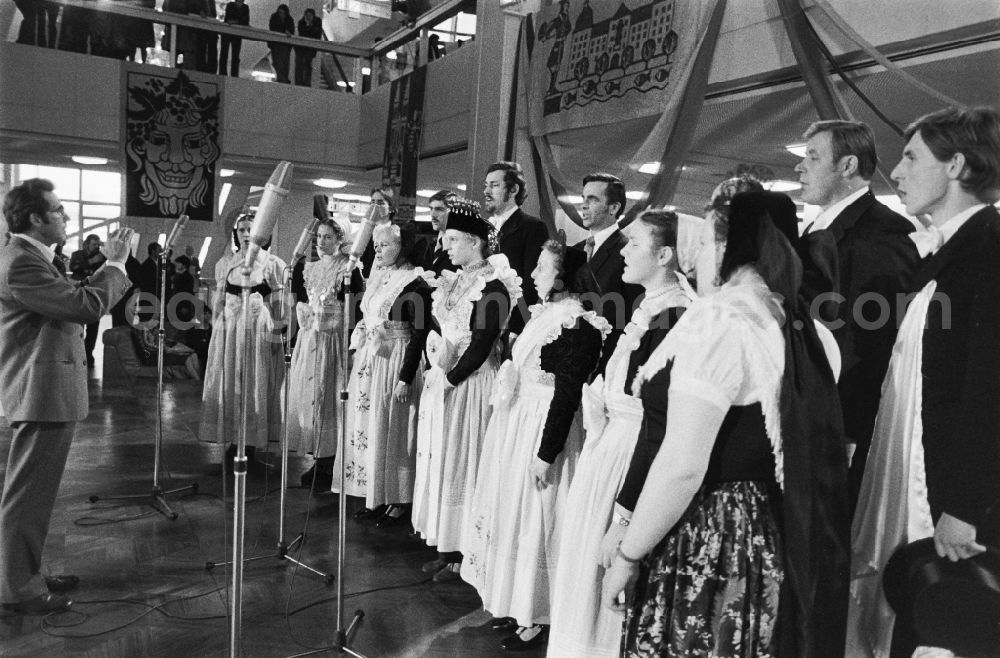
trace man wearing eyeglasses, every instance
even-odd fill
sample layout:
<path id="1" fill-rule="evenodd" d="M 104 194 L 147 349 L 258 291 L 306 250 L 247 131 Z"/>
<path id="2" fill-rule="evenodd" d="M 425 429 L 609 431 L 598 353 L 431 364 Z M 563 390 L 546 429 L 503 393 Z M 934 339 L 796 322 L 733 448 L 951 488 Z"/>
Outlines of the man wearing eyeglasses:
<path id="1" fill-rule="evenodd" d="M 87 370 L 82 325 L 97 322 L 124 294 L 130 285 L 124 265 L 132 235 L 131 229 L 123 228 L 110 235 L 104 252 L 109 261 L 80 286 L 64 277 L 53 264 L 53 245 L 66 241 L 66 215 L 50 181 L 33 178 L 14 187 L 4 198 L 3 211 L 12 237 L 0 250 L 0 401 L 13 430 L 0 504 L 0 615 L 42 615 L 68 609 L 72 603 L 64 593 L 78 584 L 76 576 L 45 577 L 42 573 L 42 552 L 55 499 L 77 423 L 88 415 Z"/>

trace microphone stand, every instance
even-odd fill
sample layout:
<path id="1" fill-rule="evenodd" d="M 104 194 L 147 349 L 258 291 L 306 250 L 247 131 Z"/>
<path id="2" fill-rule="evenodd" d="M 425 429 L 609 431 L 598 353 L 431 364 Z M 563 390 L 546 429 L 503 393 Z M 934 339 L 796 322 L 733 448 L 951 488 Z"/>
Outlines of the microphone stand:
<path id="1" fill-rule="evenodd" d="M 279 449 L 281 454 L 278 535 L 278 540 L 275 558 L 290 562 L 324 578 L 326 585 L 332 584 L 334 577 L 290 556 L 288 552 L 298 546 L 300 549 L 306 533 L 301 531 L 289 544 L 285 540 L 285 518 L 288 469 L 287 463 L 288 447 L 288 428 L 290 371 L 292 359 L 292 352 L 287 330 L 282 338 L 284 370 L 284 380 L 283 387 L 285 404 L 283 411 L 283 428 Z M 292 306 L 285 302 L 288 298 L 284 291 L 290 291 L 291 283 L 292 266 L 286 266 L 283 271 L 284 284 L 283 293 L 280 300 L 281 304 L 280 316 L 285 322 L 285 328 L 290 326 Z M 207 561 L 205 567 L 206 571 L 218 566 L 225 566 L 231 562 L 221 562 Z M 243 562 L 250 562 L 271 557 L 271 554 L 243 558 Z"/>
<path id="2" fill-rule="evenodd" d="M 165 339 L 166 299 L 167 251 L 160 252 L 158 267 L 160 274 L 160 283 L 157 364 L 157 401 L 154 440 L 154 458 L 152 491 L 148 494 L 139 494 L 117 495 L 103 498 L 93 494 L 89 499 L 92 504 L 99 501 L 143 501 L 161 514 L 173 521 L 178 518 L 178 514 L 171 509 L 166 500 L 166 496 L 185 491 L 198 492 L 198 482 L 166 491 L 161 488 L 160 480 L 163 427 L 162 419 Z"/>
<path id="3" fill-rule="evenodd" d="M 337 453 L 340 457 L 340 474 L 341 490 L 338 503 L 338 543 L 336 573 L 336 632 L 333 646 L 298 654 L 299 657 L 333 650 L 338 653 L 360 658 L 367 657 L 348 646 L 351 636 L 365 616 L 363 609 L 355 610 L 350 624 L 344 629 L 344 581 L 343 577 L 346 548 L 346 506 L 347 496 L 345 491 L 346 475 L 346 462 L 343 458 L 346 446 L 346 423 L 349 395 L 349 370 L 346 366 L 341 368 L 341 389 L 339 397 L 339 424 Z M 343 275 L 344 304 L 343 308 L 344 318 L 341 337 L 342 345 L 342 352 L 345 356 L 349 353 L 352 313 L 354 305 L 354 295 L 351 288 L 351 279 L 354 268 L 349 268 Z"/>
<path id="4" fill-rule="evenodd" d="M 242 274 L 241 305 L 241 320 L 243 324 L 244 348 L 241 358 L 242 365 L 241 380 L 241 420 L 236 453 L 233 466 L 234 474 L 233 540 L 232 555 L 232 592 L 230 598 L 230 658 L 241 658 L 242 589 L 245 522 L 245 502 L 247 467 L 247 459 L 245 453 L 248 418 L 248 379 L 247 375 L 252 334 L 250 327 L 249 301 L 250 297 L 250 270 L 244 270 Z"/>

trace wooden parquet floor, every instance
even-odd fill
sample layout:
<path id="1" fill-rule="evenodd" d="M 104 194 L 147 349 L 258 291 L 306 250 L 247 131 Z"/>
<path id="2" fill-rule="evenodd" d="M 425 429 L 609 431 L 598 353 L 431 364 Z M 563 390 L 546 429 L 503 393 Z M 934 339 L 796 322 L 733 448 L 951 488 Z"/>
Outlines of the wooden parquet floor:
<path id="1" fill-rule="evenodd" d="M 150 492 L 152 481 L 152 451 L 156 409 L 156 381 L 114 382 L 90 381 L 91 414 L 78 428 L 56 506 L 45 551 L 47 573 L 73 573 L 82 578 L 70 613 L 49 616 L 0 618 L 0 656 L 163 657 L 228 656 L 229 569 L 221 565 L 206 571 L 206 562 L 231 560 L 232 478 L 223 492 L 222 447 L 197 441 L 201 383 L 178 379 L 164 382 L 164 489 L 197 482 L 200 490 L 168 497 L 179 518 L 173 522 L 140 503 L 89 502 L 89 496 Z M 402 529 L 381 529 L 349 519 L 345 563 L 346 619 L 358 608 L 366 614 L 350 645 L 365 656 L 486 656 L 505 655 L 474 590 L 464 583 L 433 584 L 418 567 L 436 554 Z M 245 556 L 265 556 L 245 565 L 242 613 L 242 655 L 249 657 L 293 656 L 332 645 L 336 627 L 335 586 L 277 556 L 279 488 L 278 469 L 253 468 L 247 481 Z M 306 541 L 292 556 L 324 572 L 335 572 L 338 499 L 335 494 L 312 495 L 297 482 L 308 463 L 291 455 L 286 520 L 286 542 L 306 529 Z M 5 468 L 11 430 L 0 422 L 0 469 Z M 348 514 L 362 507 L 360 499 L 348 500 Z M 522 654 L 531 658 L 544 655 L 544 649 Z M 329 650 L 314 655 L 337 655 Z"/>

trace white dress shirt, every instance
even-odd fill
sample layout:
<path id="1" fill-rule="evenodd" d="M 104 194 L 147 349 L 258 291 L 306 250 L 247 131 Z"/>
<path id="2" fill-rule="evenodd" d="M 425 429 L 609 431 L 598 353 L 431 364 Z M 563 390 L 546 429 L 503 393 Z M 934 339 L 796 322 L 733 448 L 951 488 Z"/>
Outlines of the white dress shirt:
<path id="1" fill-rule="evenodd" d="M 834 220 L 850 205 L 860 198 L 869 191 L 869 187 L 865 186 L 838 201 L 819 214 L 806 232 L 810 232 L 828 229 Z"/>
<path id="2" fill-rule="evenodd" d="M 520 207 L 516 205 L 513 205 L 506 211 L 498 215 L 492 216 L 489 220 L 496 230 L 499 232 L 503 225 Z"/>

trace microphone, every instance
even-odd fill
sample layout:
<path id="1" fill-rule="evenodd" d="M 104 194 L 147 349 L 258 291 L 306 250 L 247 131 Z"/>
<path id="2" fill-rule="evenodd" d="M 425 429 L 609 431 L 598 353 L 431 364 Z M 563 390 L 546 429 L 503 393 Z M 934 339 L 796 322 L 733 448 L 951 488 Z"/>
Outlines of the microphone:
<path id="1" fill-rule="evenodd" d="M 384 217 L 385 211 L 379 206 L 373 204 L 361 225 L 357 233 L 353 244 L 349 253 L 349 260 L 347 268 L 348 273 L 353 271 L 357 266 L 372 236 L 375 225 L 377 219 Z"/>
<path id="2" fill-rule="evenodd" d="M 280 208 L 289 193 L 292 174 L 292 164 L 287 161 L 282 161 L 277 166 L 267 182 L 251 227 L 250 244 L 244 257 L 242 272 L 243 276 L 249 276 L 252 270 L 255 259 L 263 245 L 267 243 L 276 225 Z"/>
<path id="3" fill-rule="evenodd" d="M 293 269 L 307 254 L 312 237 L 316 234 L 317 228 L 320 222 L 319 218 L 313 218 L 303 231 L 295 247 L 290 265 Z"/>
<path id="4" fill-rule="evenodd" d="M 167 238 L 162 252 L 165 254 L 172 249 L 176 241 L 180 236 L 190 217 L 186 214 L 179 217 L 174 224 Z"/>

